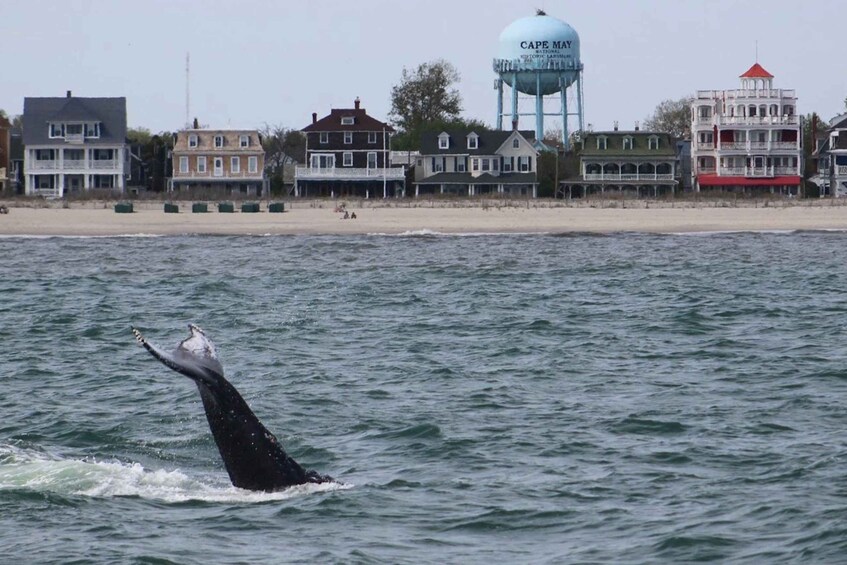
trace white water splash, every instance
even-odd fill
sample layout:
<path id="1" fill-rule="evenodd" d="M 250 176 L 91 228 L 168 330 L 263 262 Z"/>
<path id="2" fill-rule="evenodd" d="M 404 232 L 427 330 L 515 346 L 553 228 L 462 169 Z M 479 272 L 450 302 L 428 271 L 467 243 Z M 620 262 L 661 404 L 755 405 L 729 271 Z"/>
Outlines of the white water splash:
<path id="1" fill-rule="evenodd" d="M 353 486 L 337 483 L 309 484 L 295 486 L 278 492 L 268 493 L 243 490 L 228 484 L 208 484 L 192 478 L 179 470 L 147 470 L 138 463 L 126 463 L 118 461 L 99 461 L 91 459 L 66 459 L 30 450 L 25 450 L 10 446 L 0 446 L 0 490 L 28 490 L 68 495 L 87 496 L 100 498 L 119 497 L 136 497 L 173 503 L 192 501 L 235 503 L 251 503 L 284 500 L 309 494 L 347 489 Z"/>

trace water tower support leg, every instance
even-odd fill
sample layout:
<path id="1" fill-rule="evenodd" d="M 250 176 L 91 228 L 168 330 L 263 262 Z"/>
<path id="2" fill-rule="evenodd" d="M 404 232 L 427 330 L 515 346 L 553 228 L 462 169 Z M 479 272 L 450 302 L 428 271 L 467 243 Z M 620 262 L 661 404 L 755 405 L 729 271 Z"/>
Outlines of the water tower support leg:
<path id="1" fill-rule="evenodd" d="M 496 130 L 502 130 L 503 104 L 503 82 L 500 78 L 497 81 L 497 105 Z"/>
<path id="2" fill-rule="evenodd" d="M 563 85 L 560 90 L 562 121 L 562 140 L 564 151 L 569 151 L 569 142 L 568 138 L 569 134 L 568 129 L 568 117 L 567 104 L 566 87 Z"/>
<path id="3" fill-rule="evenodd" d="M 512 124 L 517 124 L 519 119 L 518 114 L 518 101 L 517 78 L 517 73 L 513 73 L 513 77 L 511 93 L 511 112 L 512 116 L 511 118 Z M 515 125 L 512 129 L 518 129 Z"/>
<path id="4" fill-rule="evenodd" d="M 540 72 L 536 74 L 536 129 L 536 141 L 539 142 L 543 139 L 544 131 L 543 93 L 541 91 L 541 75 Z"/>
<path id="5" fill-rule="evenodd" d="M 584 119 L 583 98 L 582 71 L 579 71 L 577 78 L 577 96 L 579 123 L 580 132 L 584 132 Z"/>

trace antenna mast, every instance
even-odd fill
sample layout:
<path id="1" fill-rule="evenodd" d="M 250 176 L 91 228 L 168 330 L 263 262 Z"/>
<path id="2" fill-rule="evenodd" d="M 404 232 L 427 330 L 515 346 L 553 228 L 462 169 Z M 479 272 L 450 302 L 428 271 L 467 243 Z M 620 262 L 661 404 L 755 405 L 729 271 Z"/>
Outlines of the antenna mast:
<path id="1" fill-rule="evenodd" d="M 188 128 L 190 127 L 190 92 L 189 88 L 190 80 L 190 53 L 186 52 L 185 69 L 186 80 L 185 87 L 185 127 Z"/>

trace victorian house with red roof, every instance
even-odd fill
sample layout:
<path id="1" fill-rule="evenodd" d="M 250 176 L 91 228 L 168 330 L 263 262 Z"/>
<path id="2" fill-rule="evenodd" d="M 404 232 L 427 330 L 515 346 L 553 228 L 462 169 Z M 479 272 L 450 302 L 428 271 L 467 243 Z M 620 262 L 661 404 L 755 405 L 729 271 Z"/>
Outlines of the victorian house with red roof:
<path id="1" fill-rule="evenodd" d="M 772 75 L 757 62 L 740 76 L 740 89 L 698 91 L 691 104 L 692 136 L 692 172 L 695 190 L 717 189 L 731 191 L 776 193 L 798 195 L 803 172 L 801 122 L 797 110 L 797 98 L 794 90 L 774 88 Z"/>
<path id="2" fill-rule="evenodd" d="M 356 98 L 353 108 L 332 109 L 329 115 L 319 119 L 315 112 L 312 116 L 312 123 L 302 130 L 306 136 L 306 164 L 295 168 L 295 195 L 307 197 L 340 197 L 351 196 L 367 198 L 401 196 L 405 193 L 405 167 L 392 167 L 390 161 L 390 134 L 394 131 L 391 126 L 368 115 Z"/>

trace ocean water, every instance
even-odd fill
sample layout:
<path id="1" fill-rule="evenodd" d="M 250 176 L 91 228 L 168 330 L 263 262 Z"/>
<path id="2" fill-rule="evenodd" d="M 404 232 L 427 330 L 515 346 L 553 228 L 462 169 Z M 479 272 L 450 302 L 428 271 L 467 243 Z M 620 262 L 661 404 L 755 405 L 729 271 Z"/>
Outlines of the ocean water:
<path id="1" fill-rule="evenodd" d="M 3 563 L 471 563 L 844 562 L 847 555 L 847 232 L 637 235 L 319 236 L 235 237 L 3 238 L 0 243 L 0 549 Z M 338 478 L 339 483 L 298 487 L 272 494 L 246 492 L 231 487 L 207 426 L 198 394 L 191 381 L 161 366 L 136 344 L 129 330 L 134 323 L 155 343 L 171 348 L 187 335 L 187 323 L 199 323 L 216 343 L 228 376 L 265 424 L 303 465 Z"/>

